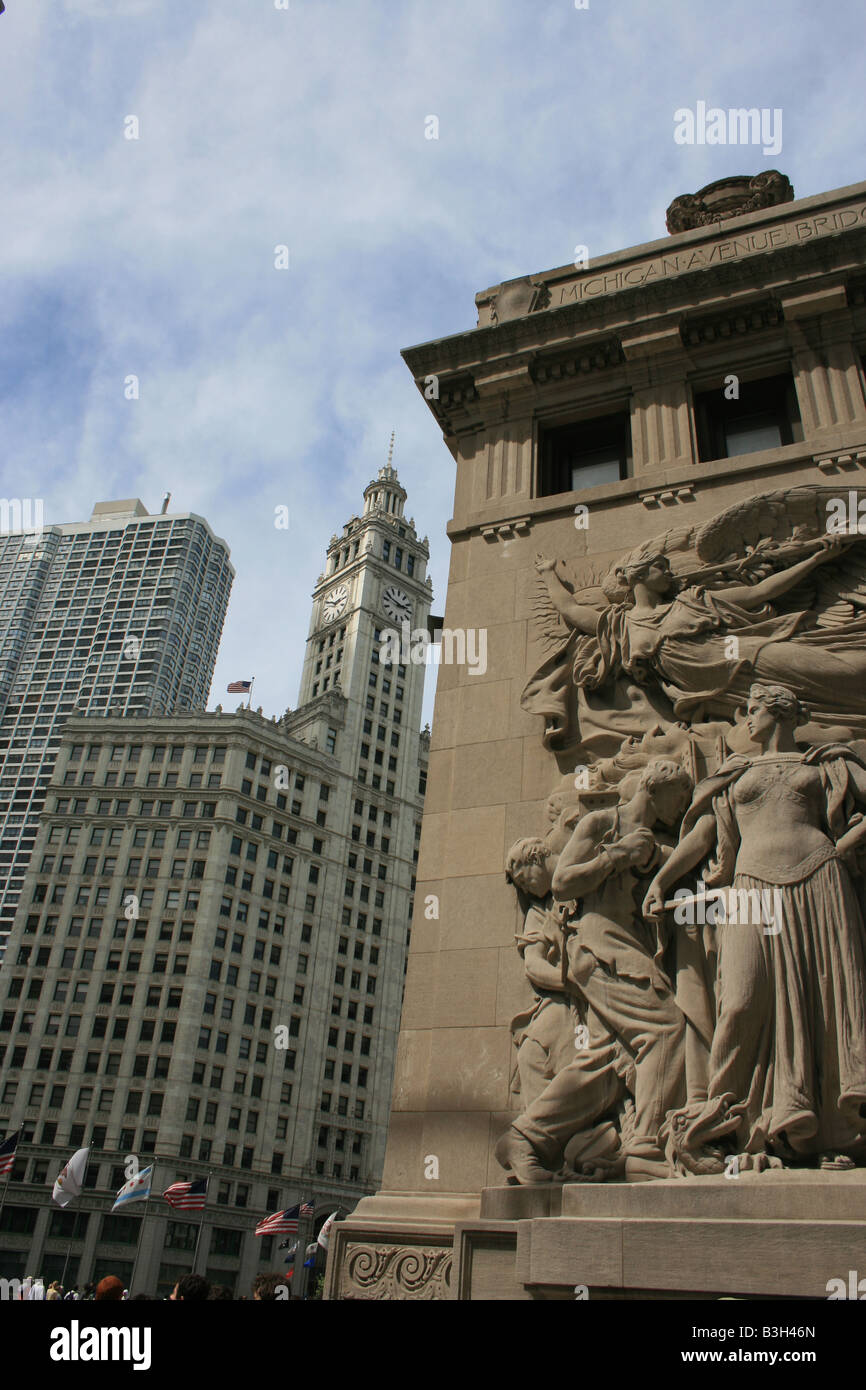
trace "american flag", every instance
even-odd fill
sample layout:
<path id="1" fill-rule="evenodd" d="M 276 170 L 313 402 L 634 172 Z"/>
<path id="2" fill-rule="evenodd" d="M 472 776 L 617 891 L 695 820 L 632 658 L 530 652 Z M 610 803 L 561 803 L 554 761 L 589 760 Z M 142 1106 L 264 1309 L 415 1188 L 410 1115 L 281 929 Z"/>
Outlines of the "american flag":
<path id="1" fill-rule="evenodd" d="M 255 1235 L 272 1234 L 294 1234 L 298 1232 L 299 1219 L 303 1216 L 311 1216 L 314 1212 L 314 1207 L 312 1201 L 276 1213 L 263 1219 L 255 1229 Z"/>
<path id="2" fill-rule="evenodd" d="M 242 693 L 250 690 L 252 681 L 242 680 L 230 682 L 227 686 L 227 693 Z"/>
<path id="3" fill-rule="evenodd" d="M 0 1144 L 0 1176 L 4 1176 L 10 1174 L 14 1163 L 16 1148 L 22 1131 L 20 1129 Z"/>
<path id="4" fill-rule="evenodd" d="M 207 1177 L 193 1181 L 177 1182 L 171 1185 L 163 1194 L 164 1199 L 174 1208 L 181 1210 L 204 1210 L 208 1183 Z"/>

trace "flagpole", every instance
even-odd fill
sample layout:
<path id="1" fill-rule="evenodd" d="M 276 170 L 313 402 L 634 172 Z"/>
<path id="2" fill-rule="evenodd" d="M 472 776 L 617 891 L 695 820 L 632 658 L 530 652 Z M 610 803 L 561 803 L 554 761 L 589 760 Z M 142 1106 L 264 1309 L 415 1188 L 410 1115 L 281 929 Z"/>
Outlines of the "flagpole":
<path id="1" fill-rule="evenodd" d="M 315 1253 L 313 1256 L 313 1268 L 307 1268 L 307 1261 L 311 1258 L 307 1253 L 307 1246 L 314 1242 L 315 1222 L 315 1197 L 311 1195 L 310 1202 L 313 1209 L 309 1217 L 309 1229 L 310 1239 L 305 1242 L 303 1271 L 305 1276 L 304 1283 L 304 1299 L 306 1300 L 309 1294 L 311 1277 L 314 1273 L 315 1265 Z"/>
<path id="2" fill-rule="evenodd" d="M 81 1190 L 76 1200 L 79 1204 L 76 1208 L 73 1225 L 73 1230 L 69 1240 L 60 1283 L 65 1294 L 65 1285 L 67 1269 L 73 1243 L 75 1239 L 80 1211 L 80 1199 L 84 1192 L 92 1145 L 92 1135 L 91 1143 L 87 1148 L 87 1155 L 82 1175 Z"/>
<path id="3" fill-rule="evenodd" d="M 207 1176 L 204 1202 L 201 1211 L 201 1217 L 195 1246 L 192 1270 L 191 1272 L 195 1275 L 202 1232 L 203 1228 L 207 1197 L 209 1189 L 209 1184 L 212 1174 L 210 1171 Z"/>
<path id="4" fill-rule="evenodd" d="M 248 701 L 248 709 L 252 708 L 251 707 L 251 702 L 252 692 L 254 685 L 255 677 L 253 677 L 250 683 L 250 687 Z"/>
<path id="5" fill-rule="evenodd" d="M 145 1202 L 145 1211 L 142 1217 L 137 1246 L 129 1287 L 130 1298 L 132 1296 L 137 1267 L 143 1241 L 144 1228 L 149 1208 L 150 1197 L 154 1187 L 157 1161 L 154 1156 L 151 1167 L 151 1175 L 148 1193 Z"/>
<path id="6" fill-rule="evenodd" d="M 2 1218 L 2 1214 L 8 1190 L 9 1183 L 11 1179 L 12 1171 L 12 1167 L 6 1175 L 6 1179 L 3 1190 L 2 1198 L 0 1198 L 0 1218 Z"/>

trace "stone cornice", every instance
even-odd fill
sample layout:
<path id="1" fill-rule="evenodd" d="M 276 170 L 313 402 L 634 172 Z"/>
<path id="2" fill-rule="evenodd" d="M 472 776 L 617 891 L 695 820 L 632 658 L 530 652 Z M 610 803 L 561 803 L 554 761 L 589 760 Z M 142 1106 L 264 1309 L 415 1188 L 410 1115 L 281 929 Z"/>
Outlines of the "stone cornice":
<path id="1" fill-rule="evenodd" d="M 423 393 L 424 377 L 437 374 L 441 399 L 443 375 L 471 375 L 477 364 L 505 363 L 512 356 L 574 342 L 604 329 L 608 338 L 619 319 L 623 326 L 656 314 L 666 315 L 678 309 L 684 312 L 698 300 L 705 306 L 715 292 L 721 300 L 729 297 L 732 291 L 741 295 L 785 286 L 811 271 L 826 274 L 834 272 L 861 266 L 866 252 L 866 228 L 858 226 L 823 238 L 755 254 L 745 259 L 685 270 L 671 278 L 617 290 L 594 299 L 550 308 L 500 324 L 473 328 L 463 333 L 404 350 L 402 355 Z"/>

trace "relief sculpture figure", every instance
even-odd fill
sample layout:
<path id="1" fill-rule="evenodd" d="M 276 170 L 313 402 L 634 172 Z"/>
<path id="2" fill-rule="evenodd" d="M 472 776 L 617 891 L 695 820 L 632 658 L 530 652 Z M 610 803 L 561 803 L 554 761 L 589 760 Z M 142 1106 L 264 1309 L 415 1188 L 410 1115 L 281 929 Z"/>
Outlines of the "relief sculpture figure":
<path id="1" fill-rule="evenodd" d="M 550 1182 L 562 1166 L 567 1150 L 592 1174 L 597 1170 L 592 1158 L 600 1142 L 607 1164 L 611 1161 L 610 1120 L 624 1097 L 633 1097 L 629 1128 L 618 1147 L 619 1168 L 632 1178 L 664 1176 L 667 1168 L 657 1138 L 666 1112 L 685 1101 L 685 1019 L 675 1002 L 671 982 L 662 965 L 665 943 L 659 929 L 648 930 L 639 913 L 649 876 L 665 854 L 653 830 L 657 826 L 677 826 L 694 786 L 687 772 L 672 760 L 656 760 L 646 767 L 633 794 L 613 807 L 592 811 L 580 818 L 557 863 L 552 882 L 553 896 L 564 905 L 568 983 L 584 1003 L 586 1034 L 572 1062 L 559 1072 L 498 1143 L 497 1157 L 518 1182 Z M 574 1146 L 580 1135 L 593 1143 Z"/>
<path id="2" fill-rule="evenodd" d="M 631 1180 L 725 1172 L 730 1159 L 751 1170 L 817 1165 L 841 1173 L 866 1160 L 866 535 L 840 515 L 859 516 L 866 488 L 851 488 L 844 509 L 832 486 L 808 485 L 751 496 L 700 523 L 663 531 L 605 569 L 539 556 L 531 635 L 548 653 L 523 690 L 522 709 L 543 717 L 543 745 L 555 755 L 559 782 L 548 803 L 548 829 L 534 851 L 545 866 L 543 926 L 530 948 L 561 964 L 563 1003 L 584 1022 L 585 1043 L 564 1066 L 562 1048 L 528 1083 L 520 1114 L 498 1143 L 497 1158 L 519 1183 L 621 1176 Z M 690 922 L 677 912 L 686 900 L 703 912 L 708 892 L 728 910 Z M 585 798 L 570 806 L 569 769 L 580 769 Z M 664 835 L 682 823 L 676 848 Z"/>
<path id="3" fill-rule="evenodd" d="M 528 1106 L 571 1058 L 575 1024 L 580 1022 L 566 977 L 563 933 L 551 894 L 552 880 L 558 857 L 543 840 L 531 837 L 517 842 L 509 852 L 506 862 L 506 877 L 527 901 L 522 928 L 515 940 L 533 993 L 532 1004 L 512 1020 L 512 1034 L 517 1052 L 517 1067 L 521 1105 Z"/>
<path id="4" fill-rule="evenodd" d="M 624 736 L 635 730 L 617 718 L 618 685 L 624 678 L 647 691 L 646 699 L 668 701 L 672 719 L 691 721 L 733 717 L 755 679 L 786 684 L 810 705 L 814 722 L 866 734 L 866 538 L 826 532 L 821 488 L 803 488 L 799 501 L 786 495 L 751 499 L 746 508 L 733 509 L 697 533 L 670 533 L 644 545 L 613 567 L 603 585 L 603 598 L 589 602 L 566 586 L 557 572 L 558 561 L 539 556 L 536 563 L 552 611 L 566 626 L 559 640 L 546 633 L 555 650 L 528 681 L 521 706 L 546 718 L 545 743 L 554 749 L 578 740 L 576 696 L 609 694 L 611 726 Z M 772 531 L 747 548 L 739 532 L 750 525 Z M 722 563 L 707 563 L 706 554 L 723 553 Z M 670 560 L 685 561 L 676 570 Z"/>
<path id="5" fill-rule="evenodd" d="M 696 1100 L 668 1121 L 669 1151 L 676 1172 L 721 1170 L 723 1146 L 750 1157 L 752 1167 L 816 1156 L 827 1167 L 854 1166 L 849 1154 L 861 1152 L 866 1128 L 866 958 L 857 853 L 866 842 L 866 820 L 857 808 L 866 805 L 866 767 L 847 745 L 829 745 L 804 750 L 796 744 L 793 731 L 809 717 L 792 689 L 756 683 L 750 691 L 747 727 L 761 753 L 750 757 L 732 757 L 699 786 L 683 822 L 679 846 L 657 873 L 643 903 L 649 921 L 661 921 L 668 888 L 703 863 L 707 885 L 731 885 L 745 902 L 774 902 L 772 923 L 762 911 L 717 922 L 716 1024 L 710 1052 L 706 1102 Z M 708 1133 L 723 1144 L 701 1145 Z"/>

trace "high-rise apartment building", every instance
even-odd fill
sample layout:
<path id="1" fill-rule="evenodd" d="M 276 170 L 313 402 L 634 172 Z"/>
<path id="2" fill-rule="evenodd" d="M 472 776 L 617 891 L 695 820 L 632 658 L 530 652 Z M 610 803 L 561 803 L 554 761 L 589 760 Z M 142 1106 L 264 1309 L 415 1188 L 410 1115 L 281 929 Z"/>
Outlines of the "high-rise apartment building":
<path id="1" fill-rule="evenodd" d="M 36 528 L 28 533 L 0 534 L 0 958 L 14 916 L 63 726 L 73 713 L 152 713 L 205 708 L 234 571 L 225 545 L 197 515 L 149 515 L 138 498 L 96 504 L 89 521 Z"/>
<path id="2" fill-rule="evenodd" d="M 92 1163 L 69 1274 L 73 1279 L 132 1273 L 142 1208 L 114 1217 L 109 1210 L 130 1154 L 144 1166 L 156 1158 L 158 1191 L 174 1180 L 212 1175 L 198 1268 L 245 1293 L 257 1269 L 281 1266 L 273 1241 L 252 1236 L 257 1218 L 314 1196 L 318 1223 L 338 1206 L 349 1211 L 381 1174 L 413 900 L 430 737 L 419 732 L 425 666 L 382 661 L 382 639 L 398 606 L 425 630 L 430 602 L 426 544 L 401 514 L 405 495 L 390 467 L 367 489 L 364 516 L 352 518 L 329 547 L 326 571 L 316 584 L 300 709 L 273 720 L 249 710 L 136 717 L 74 717 L 64 732 L 8 952 L 0 1027 L 0 1133 L 23 1126 L 25 1140 L 0 1225 L 0 1272 L 13 1275 L 33 1266 L 52 1278 L 61 1270 L 71 1223 L 49 1205 L 47 1184 L 73 1148 L 93 1141 Z M 190 1265 L 198 1227 L 155 1199 L 141 1241 L 136 1287 L 167 1289 Z"/>

